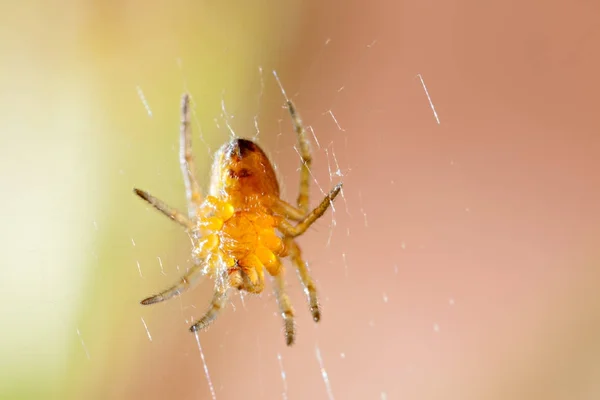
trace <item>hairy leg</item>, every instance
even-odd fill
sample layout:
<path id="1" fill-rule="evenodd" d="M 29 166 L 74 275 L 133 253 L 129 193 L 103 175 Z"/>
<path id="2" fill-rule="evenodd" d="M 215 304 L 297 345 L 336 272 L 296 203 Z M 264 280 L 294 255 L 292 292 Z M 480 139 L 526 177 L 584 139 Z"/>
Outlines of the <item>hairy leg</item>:
<path id="1" fill-rule="evenodd" d="M 192 148 L 192 136 L 190 122 L 190 97 L 187 93 L 182 96 L 181 107 L 180 142 L 180 164 L 186 191 L 186 196 L 188 207 L 188 215 L 191 220 L 195 219 L 197 215 L 196 209 L 202 202 L 201 192 L 199 186 L 196 176 L 195 161 Z"/>
<path id="2" fill-rule="evenodd" d="M 159 211 L 171 219 L 188 229 L 192 229 L 193 225 L 188 218 L 179 211 L 169 206 L 165 203 L 157 198 L 142 190 L 134 188 L 134 193 L 146 201 L 154 207 Z"/>
<path id="3" fill-rule="evenodd" d="M 190 327 L 190 331 L 194 332 L 205 329 L 216 319 L 219 313 L 226 305 L 228 300 L 229 286 L 225 284 L 221 284 L 217 282 L 215 285 L 215 290 L 209 307 L 202 318 L 201 318 Z"/>
<path id="4" fill-rule="evenodd" d="M 312 158 L 310 150 L 310 144 L 300 117 L 291 101 L 287 99 L 287 106 L 292 119 L 293 126 L 298 138 L 298 150 L 301 158 L 300 173 L 300 181 L 299 194 L 297 200 L 297 206 L 302 212 L 306 214 L 309 208 L 310 178 L 310 170 L 312 162 Z"/>
<path id="5" fill-rule="evenodd" d="M 289 237 L 286 241 L 286 246 L 289 250 L 290 257 L 294 266 L 296 267 L 299 277 L 304 287 L 307 296 L 312 317 L 315 322 L 319 321 L 321 317 L 320 307 L 315 284 L 309 272 L 306 264 L 302 257 L 300 248 L 296 242 Z"/>
<path id="6" fill-rule="evenodd" d="M 306 215 L 304 219 L 294 226 L 285 220 L 280 221 L 278 228 L 285 236 L 292 237 L 296 237 L 304 233 L 316 220 L 322 216 L 329 207 L 342 188 L 342 184 L 340 183 L 335 186 L 316 208 Z"/>
<path id="7" fill-rule="evenodd" d="M 274 289 L 280 311 L 284 320 L 284 324 L 286 344 L 290 346 L 294 343 L 295 337 L 294 312 L 290 299 L 286 292 L 285 287 L 284 273 L 282 269 L 278 275 L 274 276 Z"/>
<path id="8" fill-rule="evenodd" d="M 192 287 L 196 286 L 199 280 L 203 276 L 202 272 L 203 264 L 196 264 L 190 268 L 188 272 L 182 277 L 178 283 L 167 289 L 157 294 L 147 298 L 141 301 L 141 304 L 148 305 L 164 301 L 180 294 Z"/>

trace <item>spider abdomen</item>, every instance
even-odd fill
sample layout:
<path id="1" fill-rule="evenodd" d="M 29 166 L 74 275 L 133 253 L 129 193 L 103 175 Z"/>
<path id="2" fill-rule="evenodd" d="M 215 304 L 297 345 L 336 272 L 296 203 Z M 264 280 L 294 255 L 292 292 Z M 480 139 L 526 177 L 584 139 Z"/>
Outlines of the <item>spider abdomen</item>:
<path id="1" fill-rule="evenodd" d="M 211 195 L 218 197 L 231 204 L 237 209 L 247 209 L 248 205 L 254 205 L 269 198 L 279 198 L 279 186 L 274 169 L 267 156 L 257 144 L 249 140 L 236 138 L 222 146 L 216 154 L 213 163 L 210 190 Z"/>

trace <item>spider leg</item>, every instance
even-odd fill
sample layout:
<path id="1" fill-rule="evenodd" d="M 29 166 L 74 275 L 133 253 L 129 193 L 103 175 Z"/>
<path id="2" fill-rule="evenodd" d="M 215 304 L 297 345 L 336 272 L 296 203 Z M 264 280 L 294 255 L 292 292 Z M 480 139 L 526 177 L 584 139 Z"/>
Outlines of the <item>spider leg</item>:
<path id="1" fill-rule="evenodd" d="M 229 291 L 229 285 L 225 282 L 216 282 L 215 289 L 210 305 L 208 309 L 202 317 L 190 327 L 190 331 L 194 332 L 205 329 L 216 319 L 219 313 L 225 306 L 227 304 Z"/>
<path id="2" fill-rule="evenodd" d="M 301 158 L 300 175 L 300 181 L 299 194 L 297 200 L 297 207 L 305 214 L 309 211 L 309 196 L 310 170 L 312 162 L 312 158 L 310 148 L 310 143 L 307 137 L 303 124 L 299 115 L 296 111 L 295 107 L 289 99 L 287 102 L 287 106 L 292 119 L 293 126 L 298 138 L 299 152 Z"/>
<path id="3" fill-rule="evenodd" d="M 190 122 L 190 108 L 189 110 L 190 97 L 186 92 L 182 97 L 181 106 L 180 144 L 180 164 L 186 191 L 186 196 L 188 207 L 188 217 L 193 220 L 196 216 L 196 209 L 201 203 L 202 199 L 199 185 L 195 173 L 195 161 L 192 149 L 192 136 Z"/>
<path id="4" fill-rule="evenodd" d="M 319 322 L 321 315 L 317 292 L 314 281 L 310 275 L 306 264 L 302 257 L 301 250 L 297 243 L 291 238 L 285 239 L 286 248 L 288 248 L 292 262 L 296 268 L 300 279 L 305 289 L 305 292 L 307 296 L 311 313 L 314 321 Z"/>
<path id="5" fill-rule="evenodd" d="M 283 220 L 279 223 L 278 228 L 284 235 L 293 238 L 302 234 L 319 218 L 324 214 L 340 191 L 342 187 L 342 183 L 337 184 L 321 202 L 320 204 L 304 217 L 304 219 L 294 226 L 285 220 Z"/>
<path id="6" fill-rule="evenodd" d="M 285 287 L 284 273 L 282 269 L 278 275 L 274 276 L 274 289 L 278 305 L 282 315 L 284 322 L 286 344 L 290 346 L 294 343 L 295 337 L 294 312 L 290 299 L 286 292 Z"/>
<path id="7" fill-rule="evenodd" d="M 305 218 L 306 214 L 305 212 L 299 209 L 285 201 L 278 198 L 274 200 L 273 207 L 274 211 L 284 216 L 289 219 L 297 222 L 301 221 Z"/>
<path id="8" fill-rule="evenodd" d="M 172 208 L 162 201 L 146 192 L 140 189 L 134 188 L 134 193 L 150 204 L 154 207 L 159 211 L 171 219 L 188 229 L 192 229 L 193 225 L 187 217 L 177 210 Z"/>
<path id="9" fill-rule="evenodd" d="M 141 301 L 141 305 L 149 305 L 167 300 L 184 292 L 198 283 L 199 278 L 203 276 L 202 271 L 203 264 L 196 264 L 189 269 L 189 270 L 180 280 L 178 283 L 167 289 L 155 295 Z"/>

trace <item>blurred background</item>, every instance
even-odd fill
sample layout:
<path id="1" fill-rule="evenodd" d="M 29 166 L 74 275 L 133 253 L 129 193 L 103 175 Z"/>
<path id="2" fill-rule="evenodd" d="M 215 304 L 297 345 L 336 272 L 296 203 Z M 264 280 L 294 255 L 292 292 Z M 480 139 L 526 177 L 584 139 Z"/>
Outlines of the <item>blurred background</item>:
<path id="1" fill-rule="evenodd" d="M 468 1 L 193 1 L 154 2 L 126 1 L 0 2 L 0 163 L 2 182 L 0 238 L 0 399 L 23 399 L 593 399 L 600 399 L 600 142 L 596 100 L 599 89 L 600 3 L 585 1 Z M 268 289 L 260 296 L 236 296 L 211 329 L 200 335 L 205 365 L 189 324 L 204 312 L 212 293 L 212 282 L 206 280 L 194 291 L 154 307 L 141 307 L 138 301 L 174 283 L 189 264 L 190 241 L 181 229 L 132 195 L 133 186 L 145 189 L 172 205 L 184 209 L 184 190 L 178 162 L 179 101 L 184 90 L 193 96 L 194 147 L 202 185 L 207 188 L 212 153 L 232 135 L 257 138 L 277 167 L 286 200 L 297 197 L 299 157 L 294 149 L 295 137 L 272 71 L 277 73 L 310 130 L 314 154 L 312 204 L 341 179 L 345 196 L 299 241 L 318 285 L 323 307 L 322 323 L 313 324 L 296 274 L 288 269 L 288 287 L 297 315 L 297 345 L 287 349 L 275 300 Z"/>

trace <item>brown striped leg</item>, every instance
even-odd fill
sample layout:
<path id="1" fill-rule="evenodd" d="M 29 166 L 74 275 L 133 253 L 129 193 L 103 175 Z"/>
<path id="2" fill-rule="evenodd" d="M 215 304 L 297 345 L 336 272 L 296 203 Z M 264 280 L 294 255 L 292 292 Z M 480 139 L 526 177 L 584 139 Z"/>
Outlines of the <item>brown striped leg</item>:
<path id="1" fill-rule="evenodd" d="M 279 274 L 273 277 L 274 279 L 274 289 L 280 311 L 284 320 L 284 324 L 286 344 L 290 346 L 294 343 L 295 337 L 294 312 L 290 299 L 285 290 L 284 270 L 282 268 Z"/>
<path id="2" fill-rule="evenodd" d="M 180 165 L 186 191 L 186 196 L 188 207 L 188 217 L 193 220 L 197 217 L 197 213 L 196 209 L 200 205 L 202 201 L 200 188 L 196 176 L 195 161 L 192 148 L 192 138 L 190 116 L 190 97 L 187 93 L 182 96 L 181 107 L 180 142 Z"/>
<path id="3" fill-rule="evenodd" d="M 217 282 L 215 284 L 215 290 L 210 305 L 208 309 L 202 318 L 201 318 L 190 327 L 190 331 L 194 332 L 205 329 L 216 319 L 219 313 L 225 306 L 227 304 L 229 288 L 228 284 L 224 284 Z"/>
<path id="4" fill-rule="evenodd" d="M 159 211 L 174 221 L 178 223 L 188 229 L 192 229 L 193 225 L 187 217 L 176 209 L 172 208 L 162 201 L 146 192 L 140 189 L 134 188 L 134 193 L 150 204 L 154 207 Z"/>
<path id="5" fill-rule="evenodd" d="M 280 221 L 278 228 L 285 236 L 296 237 L 302 234 L 319 218 L 324 214 L 340 191 L 342 187 L 342 183 L 340 183 L 335 186 L 316 208 L 306 215 L 304 219 L 294 226 L 285 220 Z"/>
<path id="6" fill-rule="evenodd" d="M 292 261 L 297 270 L 300 279 L 304 287 L 308 300 L 311 313 L 314 321 L 318 322 L 321 317 L 320 307 L 315 284 L 302 257 L 301 251 L 297 243 L 292 238 L 288 238 L 285 243 Z"/>
<path id="7" fill-rule="evenodd" d="M 297 200 L 297 207 L 305 213 L 307 213 L 309 206 L 310 180 L 310 170 L 312 162 L 312 158 L 310 148 L 310 144 L 300 117 L 295 108 L 292 102 L 288 99 L 287 103 L 288 109 L 292 119 L 293 126 L 298 138 L 299 153 L 301 158 L 300 175 L 300 181 L 299 194 Z"/>
<path id="8" fill-rule="evenodd" d="M 198 264 L 191 267 L 187 273 L 182 277 L 178 283 L 167 289 L 155 295 L 141 301 L 141 304 L 145 305 L 149 305 L 167 300 L 182 293 L 190 288 L 195 286 L 203 275 L 202 270 L 205 264 Z"/>

